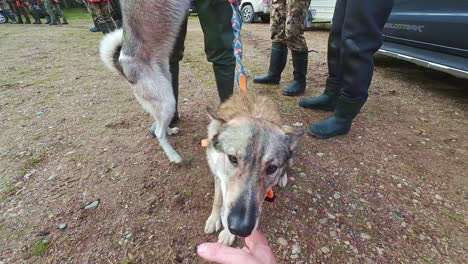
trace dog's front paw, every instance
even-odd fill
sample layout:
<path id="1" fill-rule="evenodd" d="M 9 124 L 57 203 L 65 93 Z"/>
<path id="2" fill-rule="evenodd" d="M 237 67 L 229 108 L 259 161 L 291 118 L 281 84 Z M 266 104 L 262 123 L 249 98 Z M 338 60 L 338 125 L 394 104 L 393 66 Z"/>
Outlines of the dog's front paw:
<path id="1" fill-rule="evenodd" d="M 234 241 L 236 236 L 230 233 L 229 229 L 225 228 L 220 233 L 218 237 L 218 242 L 224 244 L 228 246 L 230 246 L 232 245 Z"/>
<path id="2" fill-rule="evenodd" d="M 278 185 L 282 188 L 286 187 L 288 179 L 287 173 L 285 173 L 280 179 Z"/>
<path id="3" fill-rule="evenodd" d="M 168 157 L 171 163 L 173 163 L 178 164 L 182 162 L 182 159 L 179 154 L 175 153 L 170 153 L 172 154 L 168 154 Z"/>
<path id="4" fill-rule="evenodd" d="M 221 217 L 218 215 L 214 215 L 212 214 L 207 220 L 205 224 L 205 232 L 206 234 L 210 234 L 216 232 L 218 232 L 221 228 L 222 223 L 221 221 Z"/>
<path id="5" fill-rule="evenodd" d="M 168 126 L 167 133 L 169 135 L 174 135 L 176 134 L 181 130 L 177 127 L 169 128 Z"/>

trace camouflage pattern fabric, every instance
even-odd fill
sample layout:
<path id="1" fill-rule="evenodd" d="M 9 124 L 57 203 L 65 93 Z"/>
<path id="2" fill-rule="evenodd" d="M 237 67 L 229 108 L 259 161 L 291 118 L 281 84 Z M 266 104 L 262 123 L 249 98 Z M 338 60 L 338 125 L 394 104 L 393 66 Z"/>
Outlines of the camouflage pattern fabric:
<path id="1" fill-rule="evenodd" d="M 303 52 L 308 50 L 307 44 L 304 37 L 304 23 L 310 2 L 310 0 L 273 0 L 271 5 L 270 24 L 271 38 L 273 42 L 280 42 L 286 44 L 290 50 L 298 52 Z"/>
<path id="2" fill-rule="evenodd" d="M 56 13 L 64 19 L 66 19 L 66 18 L 63 12 L 60 7 L 59 3 L 58 2 L 54 2 L 51 0 L 44 0 L 45 9 L 51 18 L 52 21 L 58 21 L 58 19 L 56 15 Z"/>
<path id="3" fill-rule="evenodd" d="M 96 24 L 109 23 L 114 23 L 111 17 L 112 9 L 110 2 L 106 2 L 102 1 L 100 2 L 88 2 L 87 5 L 89 11 L 93 19 L 93 20 Z"/>

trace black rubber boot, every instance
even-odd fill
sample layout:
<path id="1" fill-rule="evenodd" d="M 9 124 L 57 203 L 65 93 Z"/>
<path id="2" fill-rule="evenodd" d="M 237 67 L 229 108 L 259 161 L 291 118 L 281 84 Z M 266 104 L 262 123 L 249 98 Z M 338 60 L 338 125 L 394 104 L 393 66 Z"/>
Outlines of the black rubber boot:
<path id="1" fill-rule="evenodd" d="M 265 84 L 279 84 L 281 78 L 281 74 L 285 67 L 287 61 L 287 57 L 288 49 L 286 44 L 277 42 L 273 42 L 271 50 L 270 63 L 268 73 L 264 76 L 259 77 L 255 77 L 253 80 L 254 83 Z"/>
<path id="2" fill-rule="evenodd" d="M 173 93 L 175 98 L 176 104 L 176 110 L 173 118 L 170 125 L 168 126 L 173 127 L 174 127 L 175 123 L 179 120 L 178 107 L 178 97 L 179 77 L 179 63 L 177 62 L 175 63 L 170 63 L 170 70 L 172 82 Z"/>
<path id="3" fill-rule="evenodd" d="M 25 23 L 23 24 L 31 24 L 31 21 L 28 16 L 25 20 Z"/>
<path id="4" fill-rule="evenodd" d="M 353 120 L 359 112 L 363 105 L 364 105 L 365 101 L 359 102 L 352 102 L 341 97 L 337 99 L 336 109 L 333 116 L 319 123 L 312 125 L 309 129 L 309 133 L 318 138 L 324 139 L 336 136 L 343 135 L 348 133 L 351 127 Z"/>
<path id="5" fill-rule="evenodd" d="M 98 25 L 102 33 L 105 34 L 109 33 L 110 31 L 108 24 L 104 22 L 105 23 L 99 23 Z"/>
<path id="6" fill-rule="evenodd" d="M 233 65 L 225 65 L 217 64 L 213 63 L 213 68 L 215 75 L 216 83 L 219 97 L 221 101 L 222 102 L 226 101 L 233 93 L 234 82 L 235 72 L 235 64 Z"/>
<path id="7" fill-rule="evenodd" d="M 51 19 L 49 15 L 46 15 L 46 20 L 45 24 L 50 24 L 51 23 Z"/>
<path id="8" fill-rule="evenodd" d="M 299 102 L 299 106 L 308 109 L 314 109 L 326 111 L 334 111 L 337 100 L 339 95 L 340 87 L 340 83 L 334 83 L 332 79 L 328 78 L 326 84 L 326 88 L 322 95 L 314 98 L 302 98 Z"/>
<path id="9" fill-rule="evenodd" d="M 110 21 L 108 22 L 107 22 L 109 29 L 110 33 L 111 32 L 117 29 L 115 22 L 114 24 L 114 21 Z"/>
<path id="10" fill-rule="evenodd" d="M 294 80 L 292 84 L 283 90 L 283 95 L 290 96 L 294 96 L 302 94 L 305 92 L 306 84 L 306 78 L 308 62 L 308 51 L 298 52 L 292 51 L 293 68 L 294 68 L 293 74 L 294 76 Z"/>

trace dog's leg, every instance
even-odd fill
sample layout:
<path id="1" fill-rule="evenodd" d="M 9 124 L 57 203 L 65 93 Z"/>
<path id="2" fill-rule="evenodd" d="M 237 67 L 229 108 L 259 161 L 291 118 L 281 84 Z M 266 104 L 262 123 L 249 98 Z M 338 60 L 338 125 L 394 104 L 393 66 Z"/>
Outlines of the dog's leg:
<path id="1" fill-rule="evenodd" d="M 218 232 L 221 228 L 222 223 L 221 216 L 221 210 L 223 202 L 222 194 L 220 188 L 219 180 L 215 178 L 215 185 L 214 200 L 213 202 L 211 214 L 207 220 L 205 226 L 205 233 L 209 234 L 214 232 Z"/>
<path id="2" fill-rule="evenodd" d="M 172 94 L 172 91 L 170 79 L 170 74 L 169 77 L 157 65 L 154 70 L 150 70 L 149 72 L 143 71 L 139 72 L 142 76 L 133 87 L 135 96 L 145 110 L 149 112 L 156 122 L 157 126 L 154 134 L 158 139 L 161 146 L 171 162 L 180 163 L 182 159 L 169 143 L 167 135 L 168 128 L 175 111 L 175 100 Z"/>
<path id="3" fill-rule="evenodd" d="M 220 233 L 218 237 L 218 242 L 224 244 L 228 246 L 230 246 L 232 245 L 234 241 L 236 236 L 231 233 L 228 228 L 224 228 Z"/>

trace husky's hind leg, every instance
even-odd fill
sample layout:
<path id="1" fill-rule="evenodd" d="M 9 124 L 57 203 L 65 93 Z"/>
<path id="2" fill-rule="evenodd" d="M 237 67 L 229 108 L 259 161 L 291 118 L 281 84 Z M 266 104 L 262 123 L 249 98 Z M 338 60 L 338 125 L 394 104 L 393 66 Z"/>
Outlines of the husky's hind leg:
<path id="1" fill-rule="evenodd" d="M 146 111 L 148 111 L 155 120 L 157 126 L 154 133 L 163 149 L 171 162 L 180 163 L 182 160 L 178 153 L 173 149 L 168 140 L 167 134 L 169 127 L 169 125 L 175 113 L 175 100 L 172 91 L 170 76 L 166 72 L 157 66 L 153 69 L 141 72 L 141 77 L 135 85 L 133 85 L 135 95 L 137 99 Z"/>

